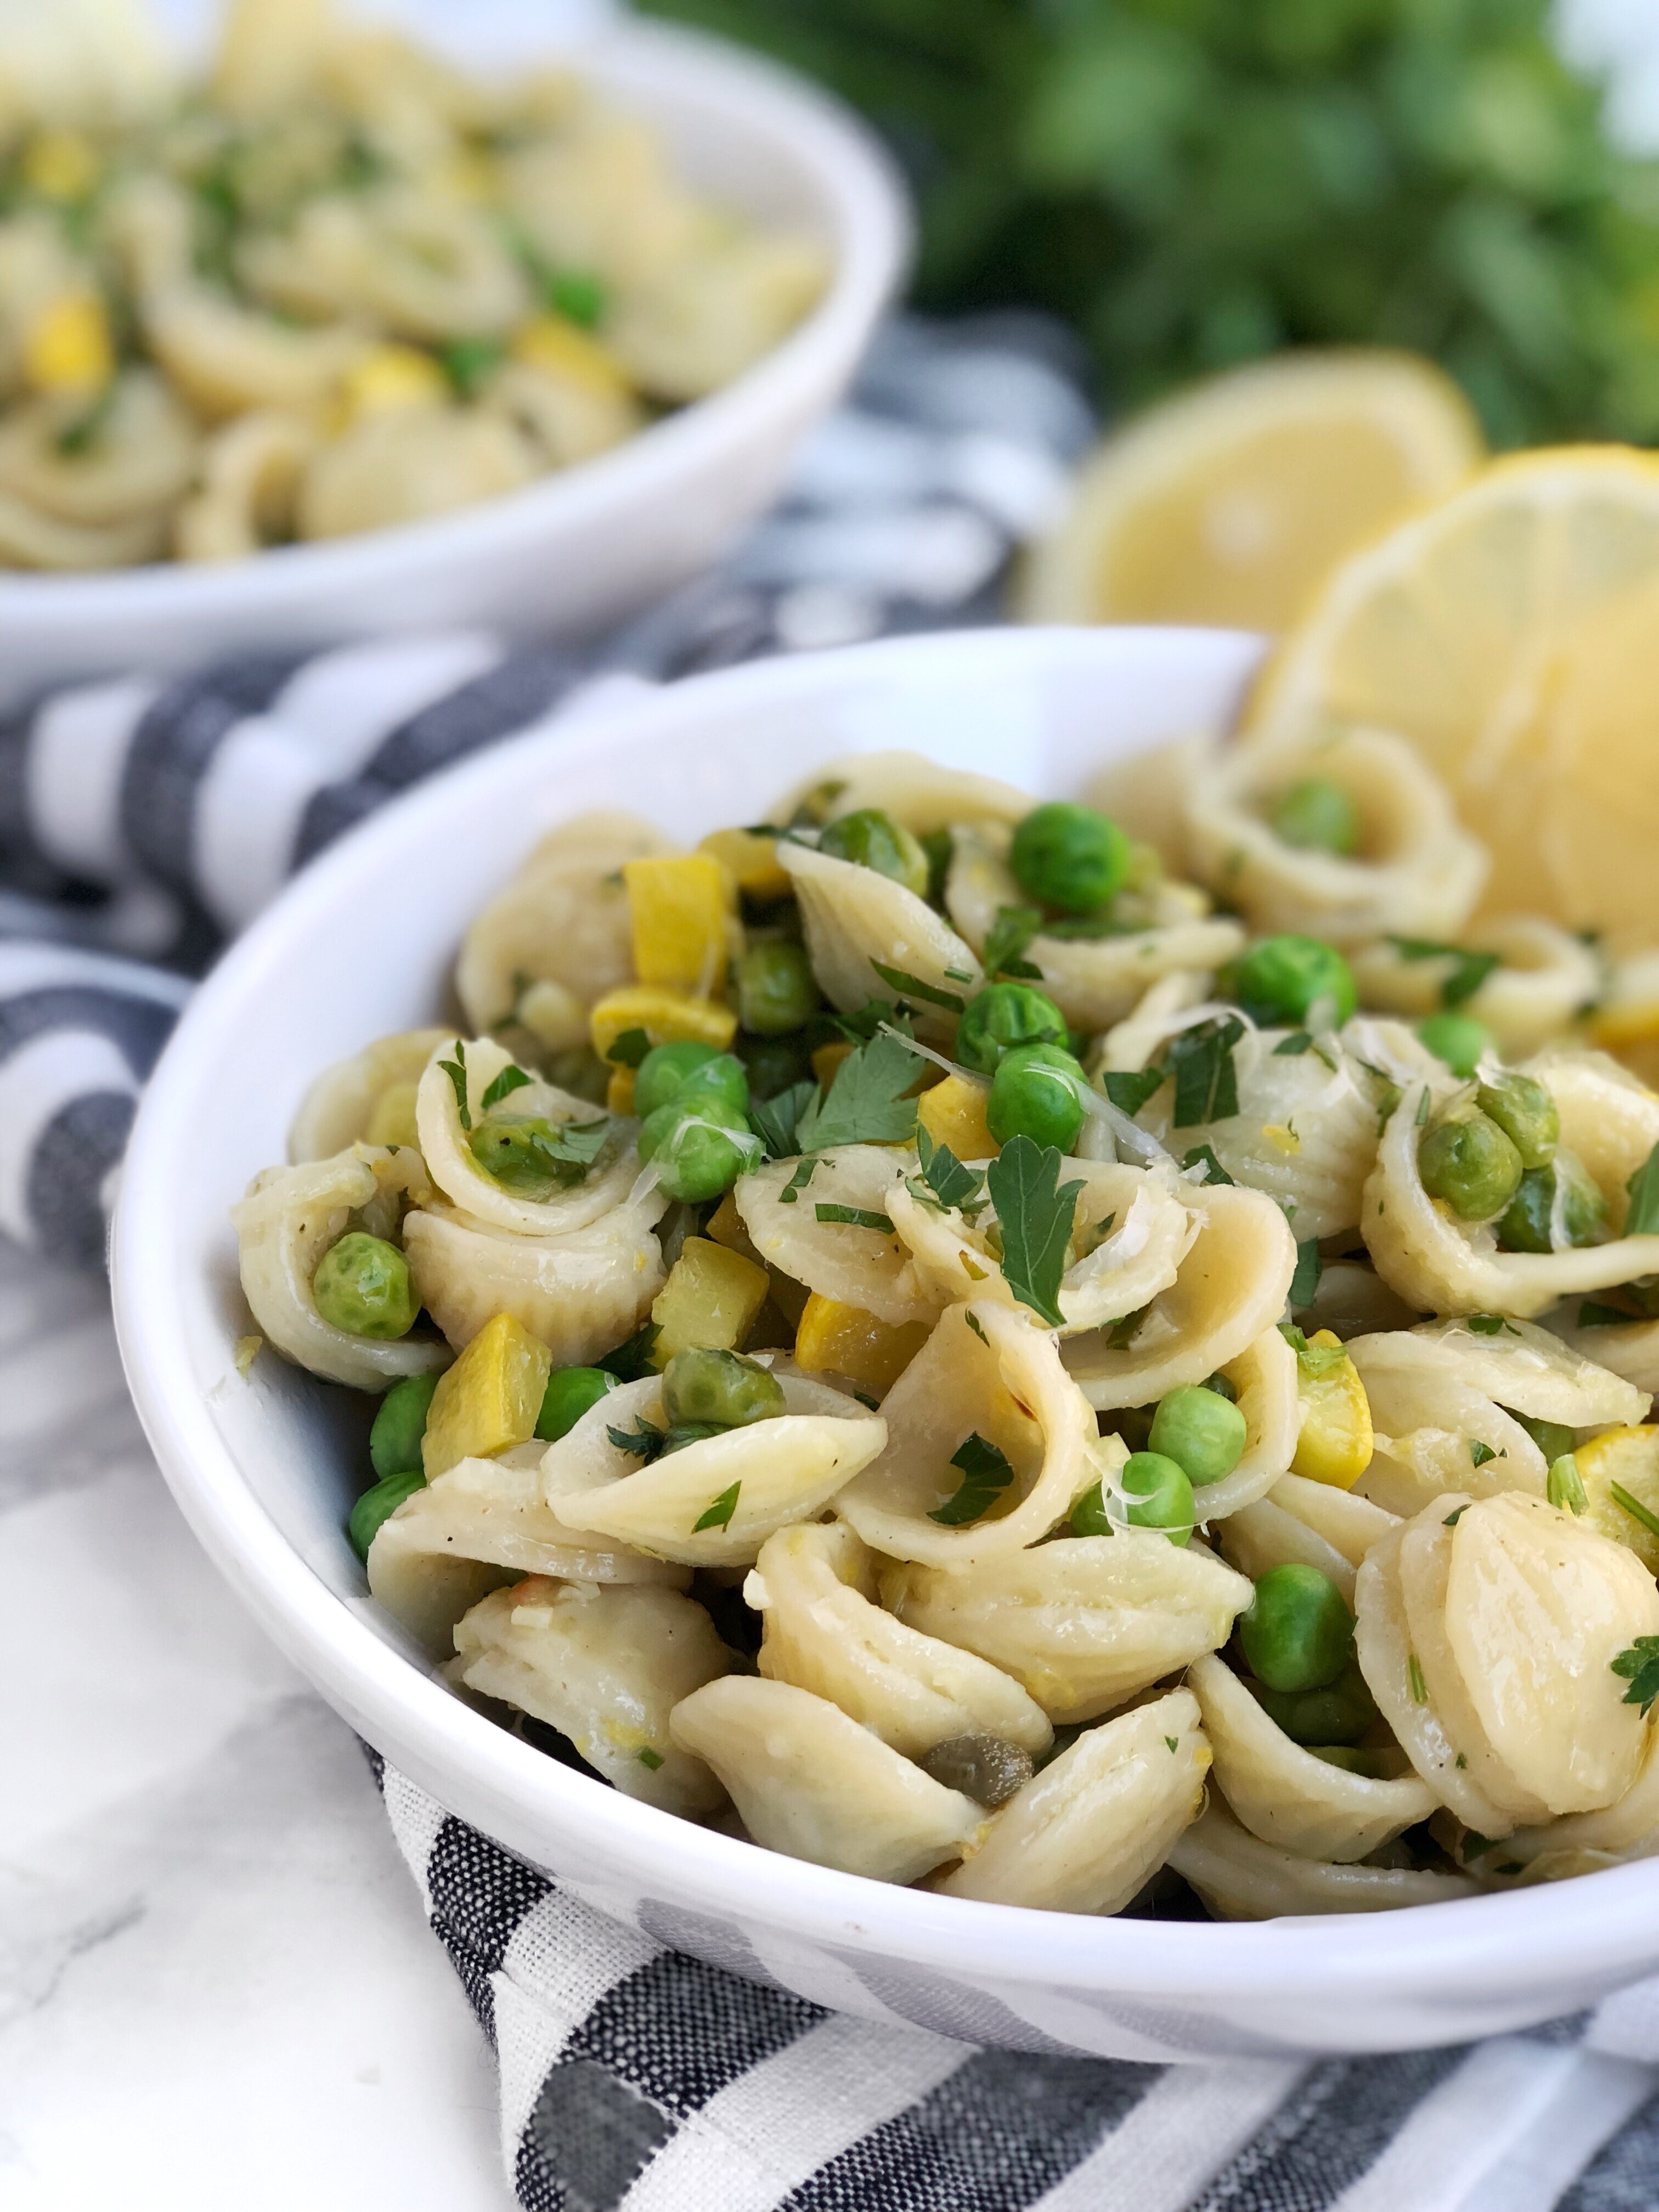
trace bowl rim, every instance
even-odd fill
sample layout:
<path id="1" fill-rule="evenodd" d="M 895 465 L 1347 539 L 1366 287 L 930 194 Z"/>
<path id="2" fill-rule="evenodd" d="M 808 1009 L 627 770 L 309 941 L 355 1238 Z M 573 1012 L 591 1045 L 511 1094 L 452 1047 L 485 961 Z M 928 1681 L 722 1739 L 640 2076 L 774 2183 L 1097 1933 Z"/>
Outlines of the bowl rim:
<path id="1" fill-rule="evenodd" d="M 1073 1914 L 936 1895 L 797 1861 L 653 1808 L 562 1765 L 507 1733 L 388 1644 L 302 1560 L 245 1481 L 194 1381 L 167 1271 L 151 1256 L 169 1250 L 172 1197 L 163 1164 L 170 1140 L 192 1112 L 200 1063 L 222 1018 L 258 1002 L 262 979 L 284 965 L 289 939 L 365 875 L 405 866 L 403 849 L 441 846 L 457 793 L 515 786 L 536 762 L 613 757 L 738 702 L 787 702 L 871 672 L 915 684 L 933 666 L 954 685 L 1060 659 L 1109 678 L 1130 661 L 1193 653 L 1243 678 L 1260 654 L 1261 641 L 1217 630 L 1034 629 L 930 633 L 745 665 L 641 690 L 568 728 L 548 724 L 435 776 L 394 802 L 303 871 L 232 946 L 198 990 L 160 1057 L 139 1104 L 113 1213 L 111 1278 L 118 1341 L 140 1419 L 173 1492 L 204 1547 L 289 1656 L 368 1733 L 402 1740 L 396 1763 L 444 1803 L 453 1792 L 498 1809 L 507 1849 L 533 1858 L 535 1832 L 552 1833 L 649 1881 L 668 1865 L 677 1896 L 717 1914 L 732 1910 L 786 1934 L 1001 1984 L 1030 1983 L 1127 1996 L 1328 1997 L 1334 1984 L 1380 1996 L 1477 1982 L 1484 1992 L 1524 1991 L 1553 1972 L 1577 1983 L 1641 1971 L 1643 1942 L 1659 1938 L 1659 1879 L 1641 1861 L 1551 1884 L 1390 1911 L 1237 1923 L 1179 1923 Z"/>
<path id="2" fill-rule="evenodd" d="M 536 543 L 551 530 L 580 532 L 669 477 L 750 444 L 756 422 L 788 416 L 821 383 L 823 358 L 853 358 L 903 278 L 914 246 L 908 189 L 890 152 L 852 109 L 782 65 L 704 32 L 621 15 L 548 40 L 547 56 L 592 71 L 603 90 L 607 70 L 652 89 L 665 103 L 747 108 L 758 131 L 787 138 L 832 228 L 833 271 L 822 297 L 797 326 L 730 384 L 656 422 L 613 449 L 453 513 L 333 539 L 273 547 L 240 561 L 199 564 L 161 561 L 131 568 L 60 573 L 0 570 L 0 628 L 44 620 L 64 629 L 134 619 L 212 620 L 254 600 L 296 608 L 366 581 L 393 586 L 403 576 Z"/>

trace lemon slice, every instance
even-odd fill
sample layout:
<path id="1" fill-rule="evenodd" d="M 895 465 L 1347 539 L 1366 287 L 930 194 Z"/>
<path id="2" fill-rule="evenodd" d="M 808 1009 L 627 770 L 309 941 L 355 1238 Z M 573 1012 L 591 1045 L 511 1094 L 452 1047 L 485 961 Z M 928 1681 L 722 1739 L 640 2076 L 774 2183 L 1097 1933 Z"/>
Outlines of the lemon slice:
<path id="1" fill-rule="evenodd" d="M 1042 622 L 1194 623 L 1281 632 L 1297 616 L 1334 562 L 1409 512 L 1455 489 L 1485 456 L 1479 425 L 1458 390 L 1438 369 L 1413 356 L 1377 351 L 1307 352 L 1275 358 L 1214 379 L 1154 408 L 1106 441 L 1083 469 L 1070 512 L 1053 538 L 1033 550 L 1020 595 L 1020 618 Z"/>
<path id="2" fill-rule="evenodd" d="M 1614 952 L 1659 943 L 1659 712 L 1654 705 L 1655 641 L 1659 641 L 1659 459 L 1611 446 L 1545 451 L 1495 463 L 1462 492 L 1352 556 L 1333 574 L 1305 618 L 1267 664 L 1246 713 L 1243 737 L 1261 743 L 1304 740 L 1333 726 L 1367 723 L 1408 738 L 1451 786 L 1465 823 L 1494 855 L 1483 912 L 1544 911 L 1571 927 L 1601 929 Z"/>

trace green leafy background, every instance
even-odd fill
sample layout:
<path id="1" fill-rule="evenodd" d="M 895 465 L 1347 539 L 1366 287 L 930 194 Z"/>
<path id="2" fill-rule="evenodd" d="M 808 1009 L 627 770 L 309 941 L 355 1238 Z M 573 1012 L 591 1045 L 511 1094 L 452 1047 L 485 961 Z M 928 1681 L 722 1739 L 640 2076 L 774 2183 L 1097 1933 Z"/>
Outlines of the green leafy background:
<path id="1" fill-rule="evenodd" d="M 1034 304 L 1066 316 L 1091 345 L 1106 403 L 1132 405 L 1188 378 L 1292 343 L 1388 343 L 1434 354 L 1461 380 L 1498 445 L 1583 436 L 1659 438 L 1659 165 L 1619 153 L 1605 136 L 1601 90 L 1559 58 L 1542 0 L 643 0 L 647 9 L 754 44 L 825 82 L 866 113 L 898 153 L 918 198 L 922 228 L 917 301 L 936 309 Z"/>

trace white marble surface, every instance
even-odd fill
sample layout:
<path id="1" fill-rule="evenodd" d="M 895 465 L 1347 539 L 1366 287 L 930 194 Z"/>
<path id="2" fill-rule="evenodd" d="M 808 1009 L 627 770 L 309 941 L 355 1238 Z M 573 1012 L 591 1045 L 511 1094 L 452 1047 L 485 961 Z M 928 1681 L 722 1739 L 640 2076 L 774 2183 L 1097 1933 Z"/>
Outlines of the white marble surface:
<path id="1" fill-rule="evenodd" d="M 357 1743 L 247 1621 L 179 1517 L 127 1406 L 100 1284 L 64 1280 L 0 1248 L 0 2209 L 65 2212 L 165 2204 L 173 2212 L 396 2205 L 400 2212 L 508 2212 L 496 2144 L 493 2062 L 443 1951 L 428 1929 Z"/>

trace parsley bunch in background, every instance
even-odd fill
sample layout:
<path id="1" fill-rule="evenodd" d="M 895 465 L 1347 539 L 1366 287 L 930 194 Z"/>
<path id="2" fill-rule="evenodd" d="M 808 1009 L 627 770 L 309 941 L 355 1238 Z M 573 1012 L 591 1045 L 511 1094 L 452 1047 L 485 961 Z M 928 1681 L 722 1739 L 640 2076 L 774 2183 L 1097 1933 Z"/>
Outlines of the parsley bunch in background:
<path id="1" fill-rule="evenodd" d="M 1431 353 L 1462 380 L 1498 444 L 1589 435 L 1659 440 L 1659 166 L 1620 154 L 1605 137 L 1601 91 L 1563 62 L 1549 38 L 1547 0 L 643 0 L 647 7 L 759 46 L 831 85 L 882 130 L 910 173 L 922 217 L 918 301 L 937 308 L 1036 304 L 1067 317 L 1092 346 L 1108 403 L 1131 405 L 1183 380 L 1291 343 L 1386 343 Z"/>

